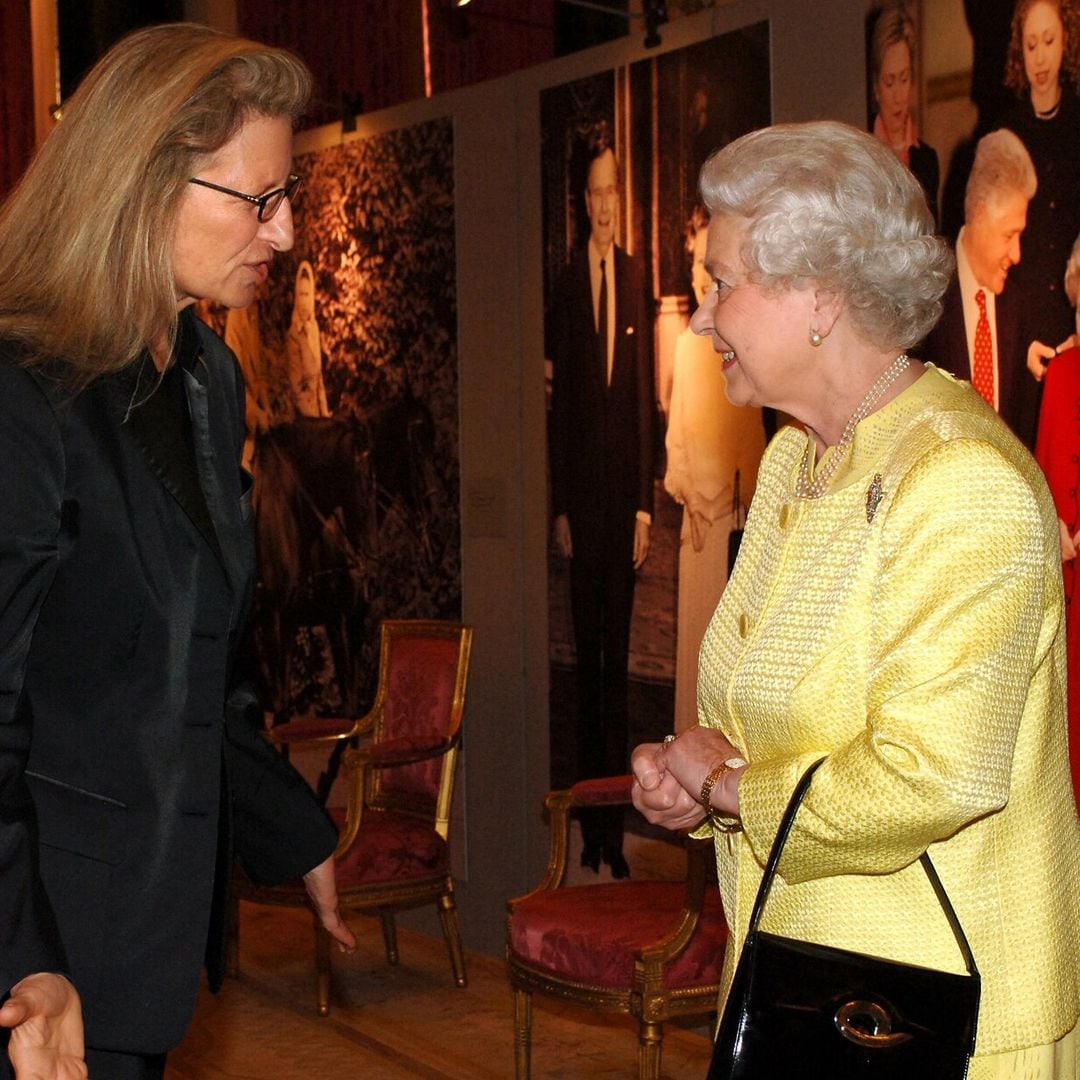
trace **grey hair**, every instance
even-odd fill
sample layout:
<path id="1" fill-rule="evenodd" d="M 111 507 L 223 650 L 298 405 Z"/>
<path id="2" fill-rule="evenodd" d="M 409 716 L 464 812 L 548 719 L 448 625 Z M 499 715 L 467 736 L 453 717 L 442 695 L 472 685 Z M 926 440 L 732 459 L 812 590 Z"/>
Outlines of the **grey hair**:
<path id="1" fill-rule="evenodd" d="M 1066 295 L 1075 308 L 1080 298 L 1080 262 L 1080 234 L 1074 243 L 1067 262 L 1064 279 L 1064 288 Z"/>
<path id="2" fill-rule="evenodd" d="M 1009 194 L 1019 194 L 1030 200 L 1037 190 L 1037 175 L 1029 154 L 1020 138 L 1009 129 L 999 129 L 984 136 L 979 140 L 965 193 L 965 218 L 970 221 L 979 203 L 993 203 Z"/>
<path id="3" fill-rule="evenodd" d="M 746 134 L 711 156 L 702 169 L 700 184 L 703 201 L 712 214 L 747 219 L 740 256 L 752 280 L 770 289 L 801 287 L 812 282 L 841 296 L 856 332 L 876 347 L 906 349 L 921 341 L 941 316 L 942 300 L 955 264 L 945 240 L 934 235 L 934 222 L 920 185 L 889 149 L 872 136 L 835 120 L 776 125 Z"/>

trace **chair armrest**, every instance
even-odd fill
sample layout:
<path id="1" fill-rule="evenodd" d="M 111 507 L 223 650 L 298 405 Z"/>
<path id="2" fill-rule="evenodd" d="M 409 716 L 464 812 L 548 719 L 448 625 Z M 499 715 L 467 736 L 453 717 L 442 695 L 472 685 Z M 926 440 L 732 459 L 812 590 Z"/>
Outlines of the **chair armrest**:
<path id="1" fill-rule="evenodd" d="M 643 950 L 635 968 L 643 979 L 647 974 L 655 978 L 659 977 L 662 966 L 679 955 L 688 945 L 702 913 L 705 893 L 709 878 L 710 867 L 715 866 L 715 847 L 712 839 L 694 837 L 684 833 L 683 840 L 687 855 L 686 890 L 682 915 L 679 924 L 667 935 Z"/>
<path id="2" fill-rule="evenodd" d="M 583 780 L 576 783 L 569 790 L 569 808 L 610 806 L 630 804 L 633 779 L 632 774 Z"/>
<path id="3" fill-rule="evenodd" d="M 373 728 L 375 720 L 375 710 L 360 717 L 328 717 L 302 716 L 268 728 L 265 735 L 271 743 L 280 746 L 295 746 L 340 741 L 367 733 Z"/>
<path id="4" fill-rule="evenodd" d="M 439 757 L 454 747 L 458 741 L 457 737 L 449 739 L 437 736 L 421 737 L 414 739 L 404 737 L 386 740 L 355 749 L 346 755 L 346 766 L 352 768 L 385 768 L 399 766 Z"/>
<path id="5" fill-rule="evenodd" d="M 287 722 L 268 729 L 265 733 L 267 738 L 272 744 L 280 746 L 290 746 L 336 741 L 350 737 L 353 733 L 354 721 L 348 718 L 321 718 L 303 718 Z"/>
<path id="6" fill-rule="evenodd" d="M 346 778 L 347 796 L 346 822 L 334 853 L 335 858 L 340 858 L 355 840 L 363 816 L 365 779 L 368 770 L 402 766 L 441 757 L 458 744 L 461 738 L 459 733 L 449 739 L 439 737 L 401 738 L 386 740 L 347 750 L 343 760 Z"/>
<path id="7" fill-rule="evenodd" d="M 530 893 L 507 901 L 508 910 L 512 910 L 517 903 L 539 891 L 560 887 L 565 879 L 569 848 L 569 835 L 570 811 L 577 808 L 624 805 L 631 803 L 632 775 L 623 775 L 582 780 L 567 789 L 552 790 L 545 798 L 544 805 L 550 816 L 550 843 L 548 864 L 543 879 Z"/>

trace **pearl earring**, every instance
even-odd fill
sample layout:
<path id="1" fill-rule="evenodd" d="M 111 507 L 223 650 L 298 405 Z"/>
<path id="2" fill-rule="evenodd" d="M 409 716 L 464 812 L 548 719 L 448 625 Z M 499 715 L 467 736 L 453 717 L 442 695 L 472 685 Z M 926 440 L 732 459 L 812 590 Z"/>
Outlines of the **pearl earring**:
<path id="1" fill-rule="evenodd" d="M 730 362 L 734 360 L 735 356 L 734 351 L 722 351 L 720 355 L 721 355 L 721 359 L 725 362 Z"/>
<path id="2" fill-rule="evenodd" d="M 811 329 L 809 333 L 809 341 L 812 346 L 816 348 L 822 344 L 823 338 L 821 334 L 815 329 Z"/>

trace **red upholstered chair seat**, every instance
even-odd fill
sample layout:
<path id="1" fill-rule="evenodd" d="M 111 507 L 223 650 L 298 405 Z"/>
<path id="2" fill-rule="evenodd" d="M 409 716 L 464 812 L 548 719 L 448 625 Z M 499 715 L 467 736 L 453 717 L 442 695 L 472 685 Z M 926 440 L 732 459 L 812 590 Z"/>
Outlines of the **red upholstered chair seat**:
<path id="1" fill-rule="evenodd" d="M 382 882 L 405 880 L 449 873 L 450 863 L 448 844 L 432 827 L 431 823 L 398 811 L 365 809 L 357 838 L 336 864 L 336 874 L 339 890 Z M 344 829 L 345 815 L 344 810 L 332 810 L 331 814 L 340 829 Z"/>
<path id="2" fill-rule="evenodd" d="M 637 882 L 629 887 L 620 882 L 568 887 L 534 894 L 515 907 L 510 923 L 509 946 L 520 957 L 557 975 L 575 981 L 613 988 L 629 986 L 633 980 L 635 953 L 675 929 L 684 909 L 686 882 Z M 701 923 L 686 950 L 663 970 L 663 985 L 671 989 L 719 982 L 726 937 L 718 890 L 712 888 L 706 893 Z"/>
<path id="3" fill-rule="evenodd" d="M 716 1010 L 727 935 L 718 887 L 710 877 L 715 858 L 712 842 L 684 836 L 687 872 L 685 881 L 649 881 L 632 876 L 625 881 L 566 885 L 571 813 L 583 807 L 623 806 L 631 803 L 632 776 L 580 780 L 570 789 L 550 792 L 544 802 L 550 816 L 551 842 L 547 871 L 535 890 L 508 901 L 506 951 L 509 980 L 515 997 L 515 1080 L 527 1080 L 531 1074 L 532 994 L 541 993 L 596 1009 L 630 1014 L 638 1020 L 639 1080 L 660 1080 L 664 1023 L 676 1016 L 703 1015 Z"/>

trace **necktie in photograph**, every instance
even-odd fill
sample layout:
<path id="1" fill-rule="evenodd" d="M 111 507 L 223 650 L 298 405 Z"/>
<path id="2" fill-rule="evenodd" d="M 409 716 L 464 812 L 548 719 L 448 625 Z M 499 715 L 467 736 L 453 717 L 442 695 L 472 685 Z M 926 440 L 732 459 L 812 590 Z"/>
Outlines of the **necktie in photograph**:
<path id="1" fill-rule="evenodd" d="M 985 293 L 980 288 L 975 297 L 980 313 L 975 332 L 973 374 L 972 379 L 974 387 L 993 409 L 994 406 L 994 377 L 991 336 L 986 307 Z"/>

